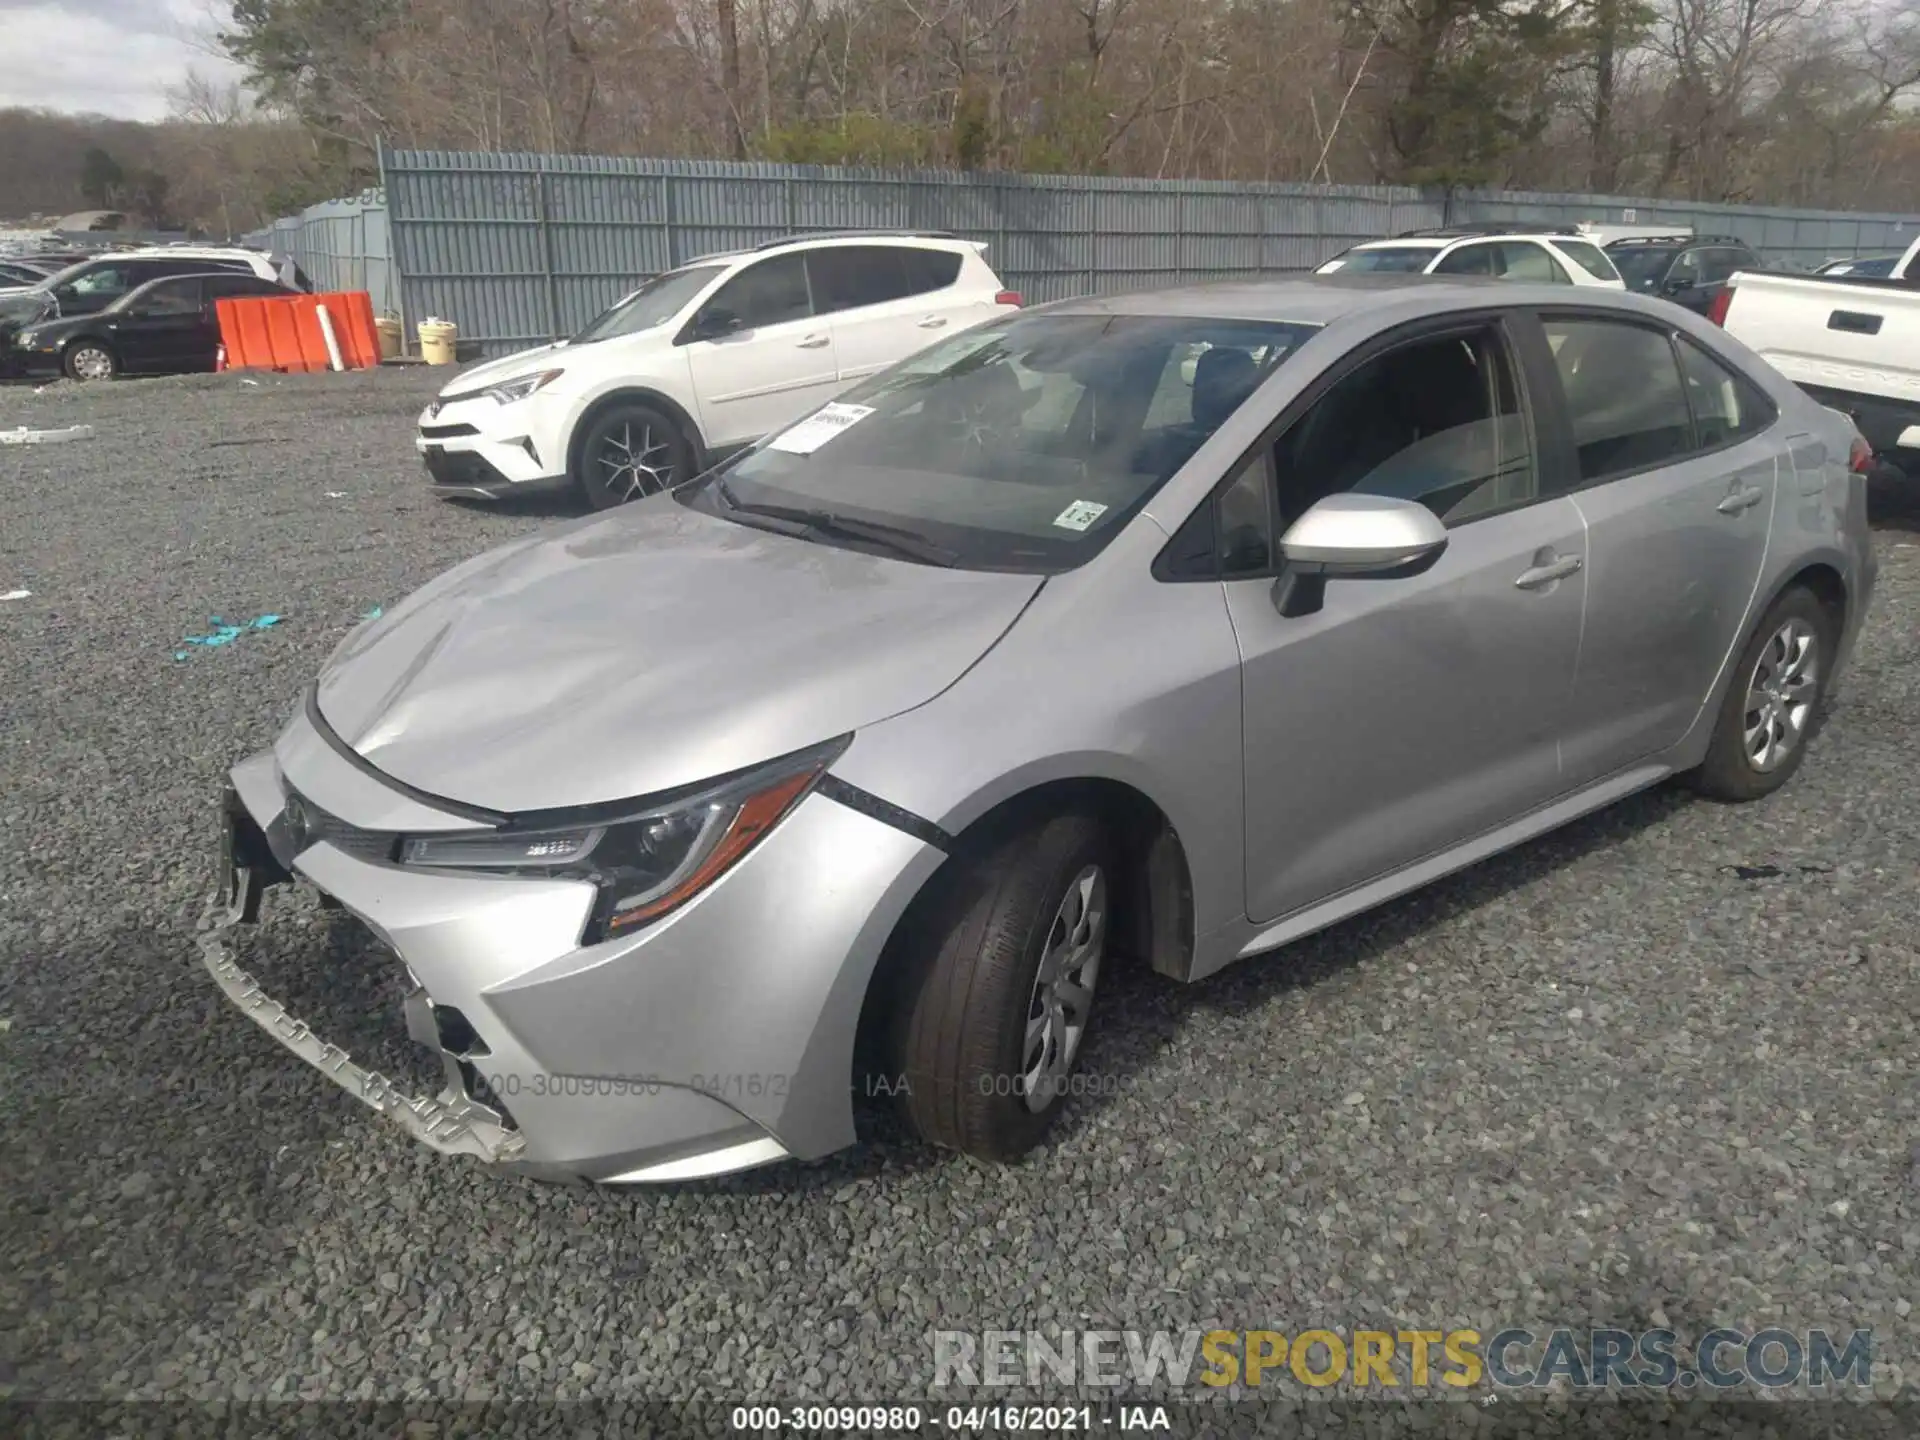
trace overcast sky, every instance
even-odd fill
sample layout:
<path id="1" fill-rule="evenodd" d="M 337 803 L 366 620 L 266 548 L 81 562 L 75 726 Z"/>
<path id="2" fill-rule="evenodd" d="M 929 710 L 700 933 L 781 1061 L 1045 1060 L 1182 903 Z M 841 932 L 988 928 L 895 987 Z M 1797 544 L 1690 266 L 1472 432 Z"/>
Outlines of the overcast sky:
<path id="1" fill-rule="evenodd" d="M 0 106 L 32 106 L 72 112 L 93 112 L 133 119 L 157 119 L 167 114 L 166 88 L 181 81 L 189 66 L 227 79 L 236 73 L 228 62 L 212 55 L 213 33 L 226 15 L 222 0 L 0 0 Z"/>

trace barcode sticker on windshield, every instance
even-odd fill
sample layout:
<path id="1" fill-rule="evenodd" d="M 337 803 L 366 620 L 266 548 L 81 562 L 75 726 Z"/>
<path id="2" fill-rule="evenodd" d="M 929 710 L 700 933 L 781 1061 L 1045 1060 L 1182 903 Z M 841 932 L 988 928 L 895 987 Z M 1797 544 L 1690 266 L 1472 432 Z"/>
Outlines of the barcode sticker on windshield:
<path id="1" fill-rule="evenodd" d="M 1103 504 L 1077 499 L 1058 515 L 1052 522 L 1054 526 L 1077 531 L 1086 531 L 1109 507 Z"/>
<path id="2" fill-rule="evenodd" d="M 810 454 L 861 420 L 874 413 L 872 408 L 855 404 L 833 402 L 768 441 L 769 448 L 801 455 Z"/>

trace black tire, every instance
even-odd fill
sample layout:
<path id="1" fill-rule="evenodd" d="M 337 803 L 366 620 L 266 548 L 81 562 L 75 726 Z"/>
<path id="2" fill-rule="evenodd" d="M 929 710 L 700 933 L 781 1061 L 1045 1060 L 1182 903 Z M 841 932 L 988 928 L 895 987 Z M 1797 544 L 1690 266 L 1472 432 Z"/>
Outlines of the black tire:
<path id="1" fill-rule="evenodd" d="M 1736 803 L 1759 799 L 1779 789 L 1797 771 L 1820 718 L 1836 649 L 1835 617 L 1813 592 L 1795 585 L 1783 593 L 1766 612 L 1741 651 L 1719 714 L 1705 760 L 1689 777 L 1697 790 L 1711 798 Z M 1774 682 L 1773 691 L 1792 703 L 1757 709 L 1750 704 L 1758 686 L 1764 692 L 1768 677 L 1795 671 L 1812 678 L 1804 683 Z M 1764 765 L 1755 753 L 1752 737 L 1764 733 L 1773 737 L 1791 735 L 1791 742 L 1776 760 Z M 1810 637 L 1810 647 L 1796 668 L 1791 657 L 1800 651 L 1793 640 L 1782 640 L 1792 626 L 1792 635 Z M 1788 723 L 1790 714 L 1802 716 L 1796 729 Z"/>
<path id="2" fill-rule="evenodd" d="M 679 423 L 661 409 L 638 401 L 618 403 L 596 416 L 574 451 L 572 478 L 577 490 L 593 510 L 606 510 L 684 482 L 696 474 L 696 448 Z M 623 456 L 634 462 L 629 469 L 619 469 Z"/>
<path id="3" fill-rule="evenodd" d="M 958 856 L 908 933 L 888 1038 L 890 1079 L 906 1122 L 926 1141 L 990 1161 L 1016 1159 L 1039 1142 L 1065 1103 L 1068 1080 L 1083 1051 L 1101 966 L 1111 939 L 1116 868 L 1105 829 L 1090 816 L 1066 813 L 1036 824 L 976 856 Z M 1094 888 L 1099 910 L 1091 964 L 1069 967 L 1089 983 L 1077 1037 L 1061 1051 L 1043 1049 L 1054 1065 L 1039 1086 L 1027 1087 L 1029 1025 L 1040 993 L 1035 984 L 1071 890 L 1083 894 L 1088 872 L 1098 877 Z M 1055 1026 L 1056 1044 L 1066 1036 L 1043 1014 L 1041 1027 Z M 1050 991 L 1042 1011 L 1052 1012 Z"/>
<path id="4" fill-rule="evenodd" d="M 63 352 L 62 365 L 67 377 L 78 382 L 84 382 L 116 378 L 120 372 L 120 365 L 116 355 L 106 343 L 92 338 L 84 338 L 70 343 Z"/>

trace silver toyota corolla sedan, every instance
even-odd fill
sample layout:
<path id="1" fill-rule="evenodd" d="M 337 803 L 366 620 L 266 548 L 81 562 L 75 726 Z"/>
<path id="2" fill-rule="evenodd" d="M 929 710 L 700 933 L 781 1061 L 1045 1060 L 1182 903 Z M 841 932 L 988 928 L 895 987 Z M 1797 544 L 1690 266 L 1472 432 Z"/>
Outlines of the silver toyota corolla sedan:
<path id="1" fill-rule="evenodd" d="M 1197 288 L 1036 308 L 938 343 L 680 490 L 535 535 L 459 566 L 346 638 L 271 749 L 234 768 L 226 808 L 225 914 L 203 948 L 218 983 L 274 1037 L 433 1147 L 533 1172 L 620 1183 L 680 1179 L 830 1152 L 855 1140 L 856 1094 L 888 1094 L 927 1141 L 1001 1159 L 1034 1146 L 1064 1101 L 1110 966 L 1134 963 L 1195 982 L 1678 773 L 1723 801 L 1761 798 L 1793 775 L 1867 607 L 1876 576 L 1853 432 L 1721 331 L 1673 306 L 1600 291 L 1399 277 L 1334 277 Z M 403 1029 L 431 1055 L 433 1082 L 411 1087 L 241 967 L 230 922 L 256 916 L 268 887 L 295 878 L 372 931 Z"/>

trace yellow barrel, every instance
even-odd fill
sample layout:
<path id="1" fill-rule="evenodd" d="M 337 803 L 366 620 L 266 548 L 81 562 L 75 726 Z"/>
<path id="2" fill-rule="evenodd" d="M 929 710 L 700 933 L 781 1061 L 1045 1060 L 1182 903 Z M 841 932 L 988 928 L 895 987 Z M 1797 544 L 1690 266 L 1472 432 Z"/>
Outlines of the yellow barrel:
<path id="1" fill-rule="evenodd" d="M 452 322 L 429 318 L 420 322 L 417 329 L 422 356 L 429 365 L 449 365 L 455 363 L 456 355 L 457 326 Z"/>
<path id="2" fill-rule="evenodd" d="M 402 321 L 396 316 L 379 316 L 375 321 L 380 358 L 384 361 L 396 358 L 402 353 Z"/>

